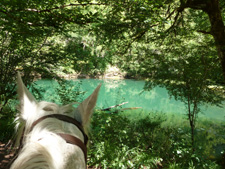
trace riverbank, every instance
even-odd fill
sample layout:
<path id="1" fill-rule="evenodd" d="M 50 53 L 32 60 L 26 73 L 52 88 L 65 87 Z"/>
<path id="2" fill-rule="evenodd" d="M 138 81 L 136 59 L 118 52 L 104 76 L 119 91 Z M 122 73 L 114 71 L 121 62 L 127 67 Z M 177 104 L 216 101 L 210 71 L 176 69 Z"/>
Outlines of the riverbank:
<path id="1" fill-rule="evenodd" d="M 59 70 L 55 71 L 58 76 L 64 79 L 69 79 L 67 80 L 74 79 L 91 79 L 89 78 L 96 79 L 126 79 L 127 77 L 126 78 L 127 73 L 126 72 L 119 69 L 118 67 L 114 66 L 108 66 L 105 71 L 104 73 L 99 73 L 99 72 L 95 74 L 87 74 L 80 72 L 75 72 L 75 71 L 71 69 L 72 70 L 67 70 L 67 71 L 65 74 L 59 67 Z"/>

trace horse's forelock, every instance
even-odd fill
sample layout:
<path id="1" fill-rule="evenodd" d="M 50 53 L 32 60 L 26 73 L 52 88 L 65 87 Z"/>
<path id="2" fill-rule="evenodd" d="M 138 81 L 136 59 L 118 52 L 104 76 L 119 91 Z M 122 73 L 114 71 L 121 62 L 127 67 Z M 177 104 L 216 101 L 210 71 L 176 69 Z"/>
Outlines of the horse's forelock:
<path id="1" fill-rule="evenodd" d="M 59 113 L 59 106 L 57 104 L 49 102 L 43 101 L 42 101 L 38 103 L 37 108 L 38 113 L 42 112 L 41 113 L 41 116 L 49 114 L 54 114 L 52 113 L 56 114 Z"/>

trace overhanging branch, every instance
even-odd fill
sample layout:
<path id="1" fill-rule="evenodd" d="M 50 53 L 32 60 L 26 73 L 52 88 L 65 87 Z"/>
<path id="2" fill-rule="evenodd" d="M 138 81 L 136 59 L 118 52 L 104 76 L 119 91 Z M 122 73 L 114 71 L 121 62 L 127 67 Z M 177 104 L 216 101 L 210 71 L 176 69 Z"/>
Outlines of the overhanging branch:
<path id="1" fill-rule="evenodd" d="M 207 7 L 207 0 L 186 0 L 188 1 L 184 4 L 185 8 L 190 8 L 200 10 L 205 10 Z"/>
<path id="2" fill-rule="evenodd" d="M 172 29 L 174 28 L 177 23 L 177 22 L 179 15 L 183 12 L 177 9 L 178 12 L 177 13 L 174 19 L 174 21 L 172 25 L 165 31 L 168 32 Z M 171 18 L 172 13 L 170 16 Z M 174 10 L 173 13 L 175 12 Z"/>
<path id="3" fill-rule="evenodd" d="M 51 12 L 52 10 L 63 9 L 68 7 L 81 6 L 85 6 L 92 5 L 90 6 L 95 5 L 100 6 L 101 5 L 105 5 L 107 4 L 97 3 L 93 3 L 79 4 L 72 4 L 71 2 L 71 4 L 59 6 L 49 9 L 40 10 L 32 8 L 28 8 L 24 10 L 26 11 L 37 12 L 38 13 L 47 12 Z"/>
<path id="4" fill-rule="evenodd" d="M 185 2 L 182 0 L 180 0 L 180 6 L 174 10 L 168 15 L 167 20 L 169 17 L 170 19 L 172 15 L 177 11 L 175 18 L 174 16 L 174 21 L 172 25 L 168 28 L 166 32 L 168 32 L 172 29 L 174 28 L 177 23 L 179 17 L 186 8 L 190 8 L 200 10 L 206 11 L 207 7 L 207 5 L 208 5 L 206 0 L 188 0 Z M 211 34 L 210 32 L 202 31 L 199 32 L 206 34 Z"/>
<path id="5" fill-rule="evenodd" d="M 213 35 L 211 34 L 213 33 L 202 30 L 198 30 L 197 32 L 205 34 L 208 34 Z"/>

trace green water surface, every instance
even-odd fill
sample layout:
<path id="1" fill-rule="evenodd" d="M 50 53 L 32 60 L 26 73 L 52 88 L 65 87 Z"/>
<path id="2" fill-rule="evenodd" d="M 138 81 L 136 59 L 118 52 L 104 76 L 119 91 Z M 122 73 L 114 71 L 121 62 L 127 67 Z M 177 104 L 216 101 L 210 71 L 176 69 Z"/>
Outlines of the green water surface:
<path id="1" fill-rule="evenodd" d="M 179 115 L 185 115 L 186 111 L 185 105 L 181 102 L 169 97 L 167 90 L 163 88 L 157 87 L 152 90 L 148 92 L 143 92 L 144 81 L 130 80 L 113 80 L 109 79 L 105 80 L 93 79 L 82 79 L 78 80 L 71 81 L 76 85 L 78 81 L 82 81 L 82 85 L 80 87 L 80 91 L 86 91 L 84 98 L 91 94 L 98 84 L 102 84 L 98 99 L 97 106 L 100 109 L 109 107 L 118 104 L 125 102 L 129 102 L 123 105 L 122 108 L 141 107 L 141 109 L 137 109 L 143 111 L 147 113 L 148 112 L 152 111 L 156 112 L 171 113 Z M 202 113 L 198 116 L 202 117 L 216 120 L 225 121 L 225 104 L 221 107 L 214 106 L 208 105 L 204 105 L 206 106 L 201 106 Z M 53 99 L 56 98 L 55 93 L 55 89 L 57 85 L 57 82 L 53 80 L 40 80 L 35 83 L 40 86 L 46 90 L 44 94 L 44 98 L 52 98 L 48 101 L 57 101 Z"/>

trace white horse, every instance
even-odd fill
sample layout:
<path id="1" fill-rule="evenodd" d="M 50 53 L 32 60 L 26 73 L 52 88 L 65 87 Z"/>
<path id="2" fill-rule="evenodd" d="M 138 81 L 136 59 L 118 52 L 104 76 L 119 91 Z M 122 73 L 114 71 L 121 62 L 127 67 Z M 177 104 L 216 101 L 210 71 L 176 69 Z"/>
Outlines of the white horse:
<path id="1" fill-rule="evenodd" d="M 37 102 L 33 96 L 23 84 L 20 74 L 18 72 L 17 84 L 18 82 L 18 93 L 20 101 L 20 116 L 18 117 L 19 123 L 16 143 L 20 148 L 18 156 L 11 166 L 11 169 L 80 169 L 87 168 L 87 153 L 86 146 L 88 138 L 86 134 L 88 129 L 89 121 L 96 103 L 100 85 L 95 89 L 93 93 L 76 108 L 72 106 L 73 104 L 62 106 L 52 103 L 41 101 L 43 102 Z"/>

